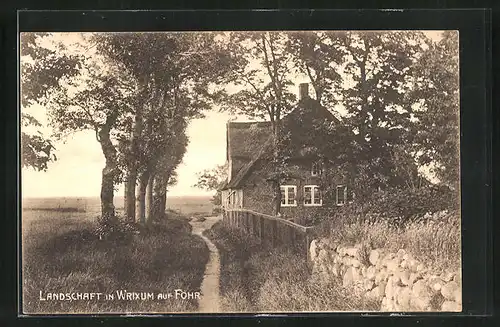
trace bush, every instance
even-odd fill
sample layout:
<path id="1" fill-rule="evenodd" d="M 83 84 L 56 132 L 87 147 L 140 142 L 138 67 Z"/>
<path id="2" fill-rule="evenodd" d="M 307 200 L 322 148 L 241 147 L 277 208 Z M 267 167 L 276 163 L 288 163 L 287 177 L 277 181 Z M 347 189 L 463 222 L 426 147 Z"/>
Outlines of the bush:
<path id="1" fill-rule="evenodd" d="M 454 211 L 449 212 L 443 211 L 428 216 L 424 218 L 407 221 L 401 224 L 394 224 L 394 220 L 382 218 L 375 220 L 347 217 L 339 220 L 322 225 L 322 232 L 329 238 L 340 244 L 352 245 L 362 243 L 369 249 L 382 248 L 395 253 L 400 249 L 404 249 L 415 257 L 434 269 L 439 271 L 445 268 L 459 269 L 461 264 L 461 232 L 460 217 L 458 213 Z"/>
<path id="2" fill-rule="evenodd" d="M 374 192 L 372 195 L 364 198 L 357 198 L 351 203 L 331 211 L 331 216 L 336 220 L 340 217 L 351 217 L 351 221 L 363 220 L 376 221 L 380 219 L 386 219 L 395 224 L 402 224 L 410 220 L 414 220 L 421 219 L 435 213 L 446 210 L 450 211 L 457 211 L 459 207 L 458 201 L 459 199 L 457 192 L 453 192 L 446 187 L 432 185 L 419 188 L 395 188 L 383 191 Z"/>

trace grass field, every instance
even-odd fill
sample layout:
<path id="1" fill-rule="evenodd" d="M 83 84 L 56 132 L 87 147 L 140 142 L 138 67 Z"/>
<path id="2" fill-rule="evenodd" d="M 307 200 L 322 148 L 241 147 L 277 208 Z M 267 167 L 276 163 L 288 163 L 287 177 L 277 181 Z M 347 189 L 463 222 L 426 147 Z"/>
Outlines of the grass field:
<path id="1" fill-rule="evenodd" d="M 22 265 L 23 309 L 24 313 L 143 313 L 194 312 L 197 307 L 197 301 L 192 299 L 116 300 L 74 300 L 42 300 L 49 293 L 82 293 L 90 292 L 106 294 L 113 294 L 117 291 L 140 292 L 155 294 L 172 293 L 177 289 L 192 292 L 199 291 L 200 286 L 208 256 L 208 250 L 203 240 L 199 237 L 191 234 L 191 227 L 186 219 L 170 210 L 168 219 L 138 233 L 128 232 L 121 232 L 106 240 L 99 240 L 95 235 L 95 217 L 99 212 L 99 205 L 87 199 L 68 198 L 64 199 L 31 199 L 23 202 L 22 225 Z M 197 212 L 211 208 L 209 203 L 190 200 L 180 200 L 172 206 L 178 208 L 184 212 Z"/>
<path id="2" fill-rule="evenodd" d="M 56 211 L 64 210 L 69 211 L 77 211 L 93 213 L 99 213 L 100 209 L 100 199 L 97 197 L 51 197 L 47 198 L 26 198 L 22 199 L 22 208 L 27 211 L 34 210 L 39 210 L 52 211 L 56 209 Z M 210 202 L 211 198 L 210 196 L 169 196 L 167 199 L 167 208 L 178 212 L 185 215 L 189 215 L 197 213 L 211 213 L 213 209 L 213 204 Z M 123 211 L 124 203 L 122 196 L 115 196 L 115 200 L 114 203 L 117 211 Z"/>
<path id="3" fill-rule="evenodd" d="M 284 248 L 272 249 L 263 245 L 255 238 L 235 228 L 229 228 L 218 222 L 204 234 L 214 242 L 221 254 L 221 276 L 220 285 L 222 309 L 226 312 L 290 312 L 349 311 L 358 310 L 369 311 L 378 310 L 379 304 L 351 294 L 343 288 L 341 280 L 333 281 L 328 285 L 321 284 L 310 278 L 309 269 L 303 257 Z"/>

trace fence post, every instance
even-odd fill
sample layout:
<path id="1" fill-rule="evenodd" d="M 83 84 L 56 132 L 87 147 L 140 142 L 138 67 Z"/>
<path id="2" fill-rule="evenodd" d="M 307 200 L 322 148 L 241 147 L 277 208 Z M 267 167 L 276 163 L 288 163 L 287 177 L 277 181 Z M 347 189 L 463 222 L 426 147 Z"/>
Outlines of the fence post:
<path id="1" fill-rule="evenodd" d="M 272 246 L 275 247 L 276 247 L 277 243 L 277 220 L 273 219 L 272 222 Z"/>
<path id="2" fill-rule="evenodd" d="M 307 229 L 305 234 L 306 236 L 306 263 L 308 264 L 310 260 L 309 255 L 310 257 L 309 248 L 309 244 L 310 238 L 308 230 Z"/>
<path id="3" fill-rule="evenodd" d="M 251 214 L 252 220 L 251 218 L 252 228 L 252 234 L 255 236 L 257 236 L 256 229 L 256 217 L 253 213 Z"/>

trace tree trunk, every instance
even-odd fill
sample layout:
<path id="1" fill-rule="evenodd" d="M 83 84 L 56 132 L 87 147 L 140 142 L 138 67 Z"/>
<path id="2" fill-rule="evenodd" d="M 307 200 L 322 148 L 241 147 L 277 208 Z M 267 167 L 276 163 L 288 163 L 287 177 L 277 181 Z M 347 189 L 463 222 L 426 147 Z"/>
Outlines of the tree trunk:
<path id="1" fill-rule="evenodd" d="M 273 187 L 274 191 L 273 200 L 274 200 L 273 213 L 275 215 L 279 215 L 281 210 L 281 197 L 280 176 L 282 169 L 280 162 L 280 133 L 281 131 L 280 120 L 276 120 L 274 123 L 274 127 L 273 134 L 274 134 L 273 141 L 273 156 L 274 162 L 273 167 L 274 165 Z"/>
<path id="2" fill-rule="evenodd" d="M 148 224 L 151 224 L 156 217 L 155 218 L 153 207 L 153 194 L 154 182 L 155 178 L 153 173 L 151 173 L 148 179 L 146 190 L 145 203 L 145 209 L 147 221 Z"/>
<path id="3" fill-rule="evenodd" d="M 145 225 L 146 221 L 146 205 L 145 201 L 146 195 L 146 190 L 149 178 L 149 173 L 145 172 L 140 176 L 139 181 L 139 185 L 137 195 L 137 199 L 136 218 L 141 224 Z"/>
<path id="4" fill-rule="evenodd" d="M 166 187 L 167 185 L 165 176 L 158 175 L 155 179 L 154 184 L 153 205 L 152 203 L 153 209 L 153 215 L 159 219 L 163 219 L 165 214 L 165 207 Z"/>
<path id="5" fill-rule="evenodd" d="M 135 222 L 135 217 L 136 213 L 135 208 L 135 197 L 137 177 L 137 169 L 132 169 L 127 173 L 127 177 L 125 182 L 124 201 L 124 205 L 125 217 L 126 221 L 131 222 Z"/>
<path id="6" fill-rule="evenodd" d="M 113 202 L 114 198 L 114 186 L 117 170 L 117 165 L 116 150 L 110 139 L 110 124 L 106 124 L 98 133 L 98 139 L 100 143 L 102 151 L 105 157 L 105 166 L 102 171 L 102 177 L 100 197 L 101 203 L 101 215 L 98 222 L 102 226 L 109 226 L 116 218 L 115 211 L 115 207 Z"/>

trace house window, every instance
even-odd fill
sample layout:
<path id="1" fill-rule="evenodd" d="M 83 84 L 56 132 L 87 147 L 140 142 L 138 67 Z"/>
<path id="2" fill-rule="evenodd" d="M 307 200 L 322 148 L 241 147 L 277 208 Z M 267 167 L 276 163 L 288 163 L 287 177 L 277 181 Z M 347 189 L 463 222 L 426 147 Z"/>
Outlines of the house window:
<path id="1" fill-rule="evenodd" d="M 314 176 L 318 176 L 322 174 L 322 170 L 321 163 L 317 162 L 315 162 L 312 164 L 311 175 Z"/>
<path id="2" fill-rule="evenodd" d="M 282 186 L 281 187 L 281 205 L 284 206 L 295 206 L 297 205 L 296 198 L 296 186 L 290 185 L 284 185 Z"/>
<path id="3" fill-rule="evenodd" d="M 336 188 L 336 204 L 337 206 L 341 206 L 345 204 L 347 199 L 347 186 L 342 185 L 338 185 Z"/>
<path id="4" fill-rule="evenodd" d="M 316 185 L 308 185 L 304 187 L 304 205 L 307 206 L 321 206 L 322 204 L 322 197 L 321 192 L 318 186 Z"/>

